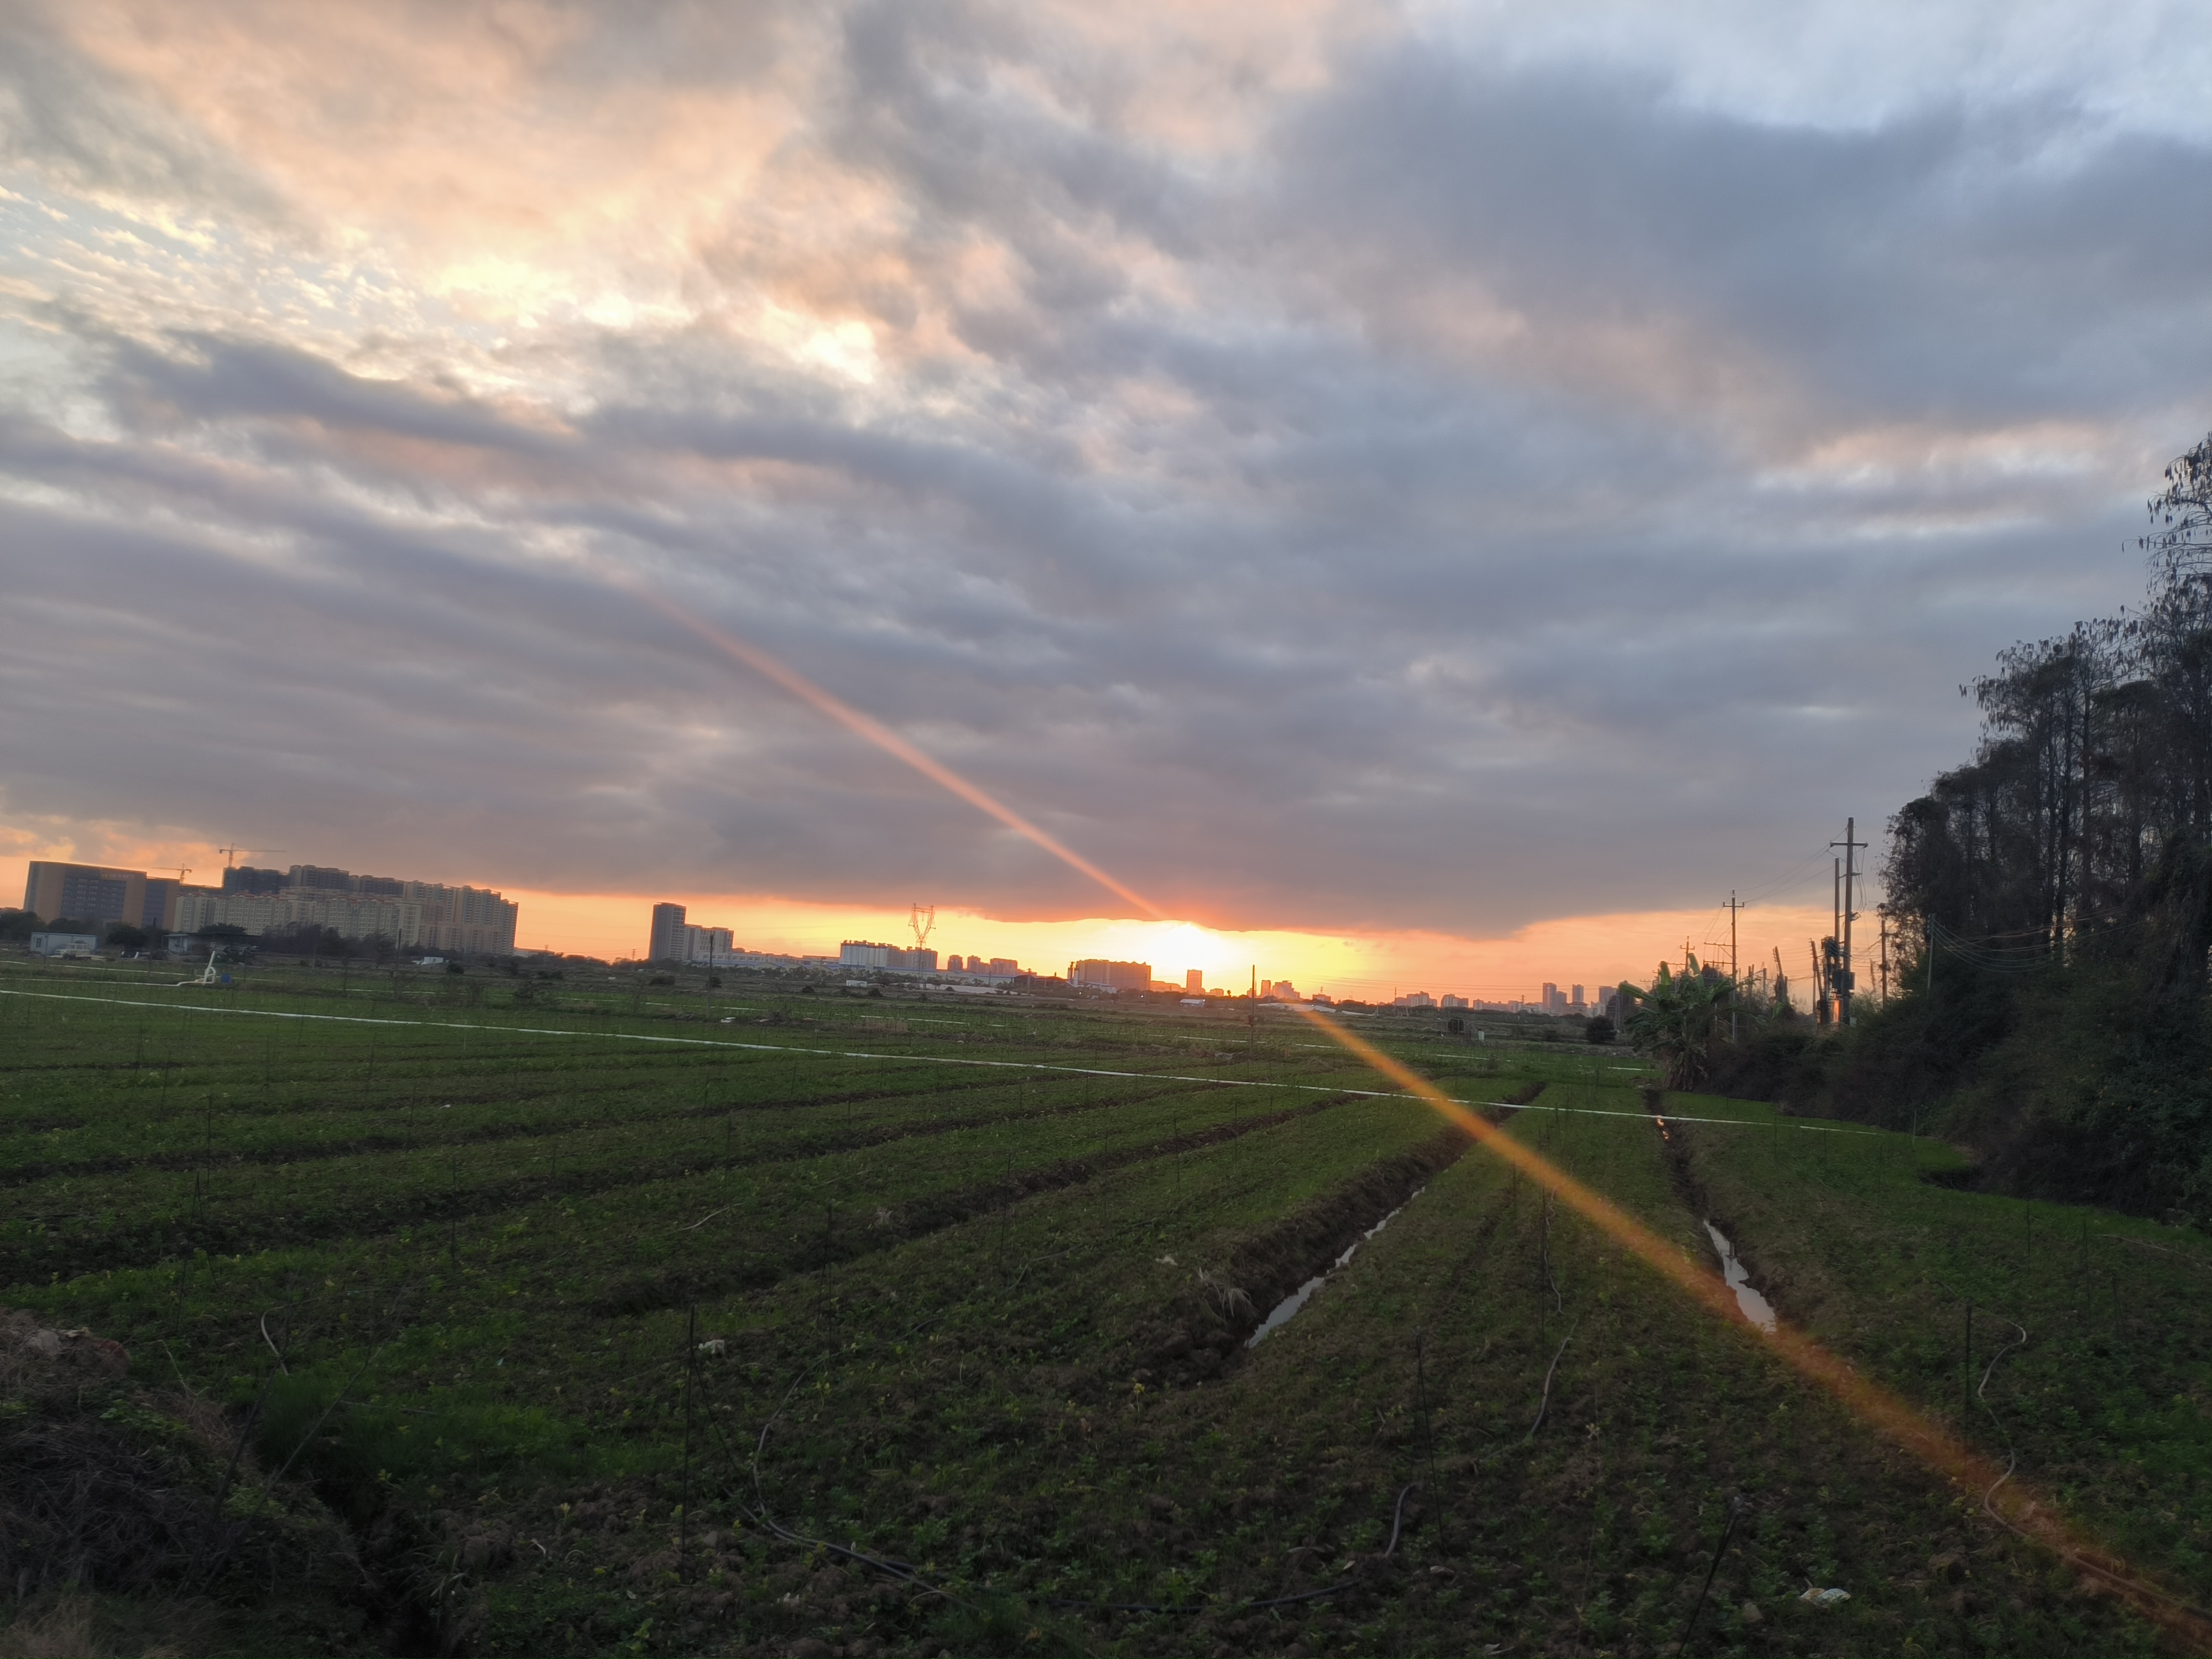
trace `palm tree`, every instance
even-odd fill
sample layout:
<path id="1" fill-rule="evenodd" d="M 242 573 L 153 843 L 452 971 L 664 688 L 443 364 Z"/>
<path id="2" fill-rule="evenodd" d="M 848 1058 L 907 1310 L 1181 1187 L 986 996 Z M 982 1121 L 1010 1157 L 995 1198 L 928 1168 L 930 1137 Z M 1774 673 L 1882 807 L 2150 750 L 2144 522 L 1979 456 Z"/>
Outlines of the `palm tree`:
<path id="1" fill-rule="evenodd" d="M 1678 977 L 1662 962 L 1650 990 L 1642 992 L 1623 986 L 1637 1005 L 1626 1021 L 1626 1032 L 1638 1049 L 1661 1061 L 1666 1087 L 1672 1090 L 1692 1090 L 1710 1072 L 1713 1046 L 1719 1039 L 1733 992 L 1726 980 L 1703 971 L 1694 957 L 1686 955 L 1685 971 Z"/>

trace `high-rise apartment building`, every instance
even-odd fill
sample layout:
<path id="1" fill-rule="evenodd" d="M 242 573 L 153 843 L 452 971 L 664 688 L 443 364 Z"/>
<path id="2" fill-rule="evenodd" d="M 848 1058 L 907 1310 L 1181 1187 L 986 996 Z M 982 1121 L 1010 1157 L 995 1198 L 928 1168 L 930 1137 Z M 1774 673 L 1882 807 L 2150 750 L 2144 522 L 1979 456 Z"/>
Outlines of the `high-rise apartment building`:
<path id="1" fill-rule="evenodd" d="M 1203 970 L 1200 969 L 1190 969 L 1186 971 L 1185 981 L 1185 990 L 1188 994 L 1203 994 L 1205 988 Z"/>
<path id="2" fill-rule="evenodd" d="M 664 902 L 653 907 L 647 960 L 684 965 L 722 966 L 733 963 L 736 955 L 732 929 L 688 924 L 686 906 Z"/>
<path id="3" fill-rule="evenodd" d="M 34 860 L 29 864 L 23 908 L 46 921 L 65 918 L 106 927 L 118 922 L 158 927 L 165 925 L 160 902 L 151 921 L 148 921 L 148 878 L 141 872 L 58 861 Z M 166 901 L 176 883 L 163 883 L 162 896 Z"/>
<path id="4" fill-rule="evenodd" d="M 179 895 L 191 890 L 177 877 L 152 877 L 136 871 L 40 860 L 30 863 L 23 908 L 49 921 L 65 917 L 105 927 L 125 922 L 152 931 L 167 931 L 173 926 Z"/>
<path id="5" fill-rule="evenodd" d="M 520 906 L 492 890 L 353 873 L 328 866 L 292 866 L 289 871 L 227 871 L 225 889 L 183 888 L 176 894 L 170 929 L 188 933 L 210 926 L 237 926 L 252 936 L 313 927 L 333 930 L 345 939 L 385 939 L 398 948 L 484 955 L 508 955 L 513 953 Z"/>

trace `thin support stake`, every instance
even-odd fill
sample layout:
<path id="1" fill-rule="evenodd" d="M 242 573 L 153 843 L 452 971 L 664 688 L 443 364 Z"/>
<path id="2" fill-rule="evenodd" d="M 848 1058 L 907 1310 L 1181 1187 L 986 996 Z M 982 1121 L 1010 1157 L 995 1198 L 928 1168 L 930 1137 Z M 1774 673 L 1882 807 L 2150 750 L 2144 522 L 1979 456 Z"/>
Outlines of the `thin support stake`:
<path id="1" fill-rule="evenodd" d="M 696 1382 L 697 1346 L 695 1303 L 687 1306 L 686 1364 L 683 1485 L 678 1515 L 678 1572 L 680 1578 L 684 1571 L 690 1505 L 693 1407 Z"/>
<path id="2" fill-rule="evenodd" d="M 1729 1543 L 1743 1506 L 1741 1494 L 1731 1494 L 1729 1501 L 1727 1519 L 1723 1534 L 1714 1553 L 1705 1580 L 1675 1647 L 1676 1652 L 1686 1654 L 1689 1641 L 1708 1596 L 1720 1561 Z"/>

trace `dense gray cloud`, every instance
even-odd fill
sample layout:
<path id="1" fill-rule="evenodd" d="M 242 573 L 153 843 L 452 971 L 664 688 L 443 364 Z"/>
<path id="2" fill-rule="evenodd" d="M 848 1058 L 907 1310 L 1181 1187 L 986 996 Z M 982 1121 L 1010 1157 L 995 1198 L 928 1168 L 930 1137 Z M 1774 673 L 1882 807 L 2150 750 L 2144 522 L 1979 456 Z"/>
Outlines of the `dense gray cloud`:
<path id="1" fill-rule="evenodd" d="M 353 864 L 592 890 L 620 884 L 859 900 L 922 893 L 998 915 L 1084 913 L 1096 890 L 657 614 L 633 582 L 769 651 L 976 780 L 1174 911 L 1220 925 L 1497 931 L 1551 915 L 1703 904 L 1739 876 L 1890 811 L 1972 739 L 1955 689 L 2004 643 L 2133 599 L 2142 572 L 2126 542 L 2159 465 L 2205 423 L 2212 170 L 2190 132 L 2125 120 L 2058 75 L 2013 97 L 1927 99 L 1850 123 L 1685 97 L 1683 65 L 1559 48 L 1520 55 L 1382 16 L 1309 32 L 1310 64 L 1090 35 L 1044 11 L 880 4 L 812 21 L 665 7 L 611 34 L 559 9 L 486 93 L 550 150 L 592 156 L 590 112 L 688 99 L 641 173 L 609 161 L 533 207 L 524 163 L 456 148 L 439 191 L 353 172 L 356 149 L 387 137 L 396 173 L 424 167 L 443 106 L 331 114 L 286 150 L 151 48 L 18 15 L 0 263 L 0 556 L 7 566 L 0 780 L 11 812 L 176 823 Z M 758 128 L 742 187 L 708 190 L 691 125 L 723 106 Z M 1148 85 L 1179 75 L 1219 95 L 1165 109 Z M 77 87 L 112 112 L 100 145 L 69 107 Z"/>

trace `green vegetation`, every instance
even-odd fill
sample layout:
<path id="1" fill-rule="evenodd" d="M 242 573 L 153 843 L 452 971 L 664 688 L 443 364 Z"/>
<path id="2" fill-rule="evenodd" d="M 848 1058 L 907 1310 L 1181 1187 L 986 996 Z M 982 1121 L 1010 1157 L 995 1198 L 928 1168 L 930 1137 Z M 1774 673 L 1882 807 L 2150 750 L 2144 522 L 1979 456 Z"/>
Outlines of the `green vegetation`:
<path id="1" fill-rule="evenodd" d="M 2161 492 L 2150 501 L 2151 589 L 2136 612 L 2079 623 L 2061 637 L 2013 646 L 1970 689 L 1984 714 L 1984 734 L 1972 761 L 1942 773 L 1892 818 L 1883 909 L 1900 951 L 1894 998 L 1842 1042 L 1815 1047 L 1804 1036 L 1716 1066 L 1727 1093 L 1763 1092 L 1891 1127 L 1931 1123 L 1977 1149 L 1984 1183 L 2016 1193 L 2111 1203 L 2143 1215 L 2173 1214 L 2212 1227 L 2212 438 L 2168 467 Z"/>
<path id="2" fill-rule="evenodd" d="M 564 980 L 243 967 L 229 988 L 155 985 L 137 965 L 2 965 L 0 1304 L 125 1345 L 132 1368 L 100 1398 L 116 1432 L 169 1437 L 197 1410 L 248 1449 L 254 1504 L 346 1529 L 358 1572 L 295 1604 L 228 1579 L 82 1587 L 205 1606 L 185 1649 L 516 1652 L 1657 1652 L 1685 1635 L 1691 1652 L 2147 1652 L 2163 1641 L 1777 1364 L 1749 1326 L 1717 1323 L 1582 1220 L 1286 1014 L 890 994 L 569 971 Z M 1638 1091 L 1654 1080 L 1618 1049 L 1449 1035 L 1437 1017 L 1374 1015 L 1359 1030 L 1710 1265 L 1710 1213 L 1784 1312 L 1930 1411 L 1959 1414 L 1958 1293 L 2031 1333 L 1999 1362 L 1963 1428 L 2148 1572 L 2206 1599 L 2206 1254 L 2195 1237 L 2100 1213 L 2079 1274 L 2073 1218 L 2008 1266 L 2020 1205 L 1923 1180 L 1960 1167 L 1946 1147 L 1690 1096 L 1662 1138 Z M 1256 1318 L 1385 1217 L 1390 1218 L 1288 1324 L 1248 1348 Z M 1 1588 L 0 1626 L 63 1618 L 57 1583 Z M 173 1478 L 216 1514 L 210 1459 L 194 1453 Z M 1825 1610 L 1797 1600 L 1808 1580 L 1852 1595 Z M 2134 1301 L 2110 1317 L 2112 1272 Z"/>

